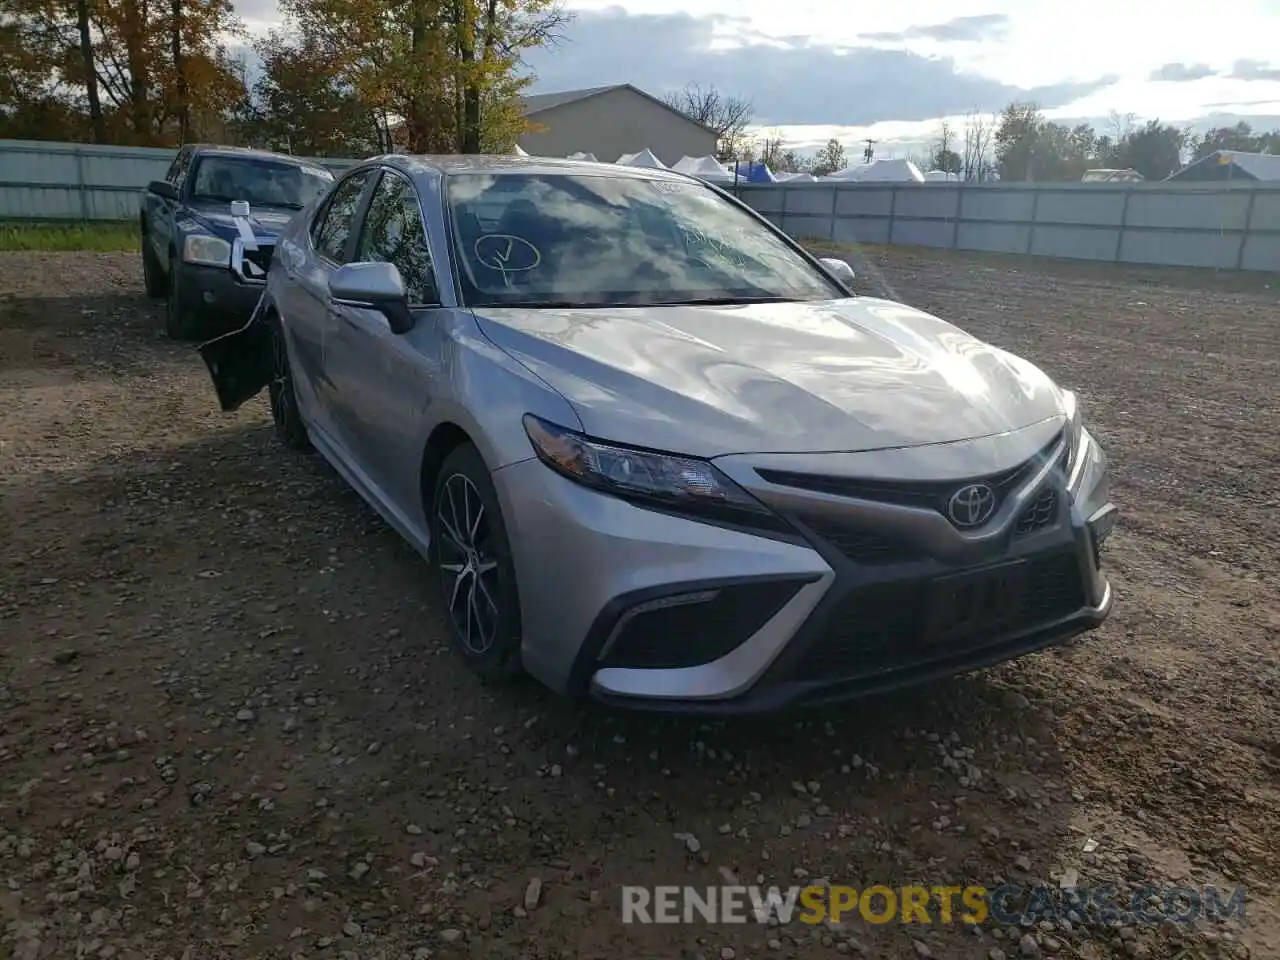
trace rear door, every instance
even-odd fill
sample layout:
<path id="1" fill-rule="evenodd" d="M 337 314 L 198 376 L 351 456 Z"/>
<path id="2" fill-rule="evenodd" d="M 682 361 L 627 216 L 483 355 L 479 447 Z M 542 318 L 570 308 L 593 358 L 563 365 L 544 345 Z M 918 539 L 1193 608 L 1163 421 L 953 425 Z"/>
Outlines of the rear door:
<path id="1" fill-rule="evenodd" d="M 277 305 L 283 319 L 299 402 L 308 421 L 345 446 L 346 441 L 336 406 L 337 398 L 329 367 L 333 354 L 333 340 L 338 322 L 327 284 L 334 270 L 351 259 L 357 217 L 376 173 L 376 167 L 357 170 L 338 181 L 314 219 L 308 235 L 298 237 L 298 247 L 280 251 L 285 278 Z"/>

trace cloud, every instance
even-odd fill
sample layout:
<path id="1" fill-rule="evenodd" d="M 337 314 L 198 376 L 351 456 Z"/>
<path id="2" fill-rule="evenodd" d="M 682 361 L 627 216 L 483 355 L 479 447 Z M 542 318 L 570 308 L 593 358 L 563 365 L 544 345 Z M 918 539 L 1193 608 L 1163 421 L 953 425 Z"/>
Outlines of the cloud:
<path id="1" fill-rule="evenodd" d="M 280 17 L 278 6 L 278 0 L 233 0 L 233 7 L 238 15 L 247 20 L 266 22 L 278 21 Z"/>
<path id="2" fill-rule="evenodd" d="M 1258 60 L 1242 59 L 1235 62 L 1230 76 L 1235 79 L 1252 80 L 1280 80 L 1280 67 L 1272 66 L 1265 62 Z"/>
<path id="3" fill-rule="evenodd" d="M 723 36 L 744 33 L 742 20 L 725 16 L 695 16 L 684 13 L 632 15 L 617 7 L 578 13 L 561 43 L 550 49 L 531 51 L 526 61 L 537 77 L 534 93 L 629 82 L 657 96 L 695 82 L 753 101 L 754 123 L 765 125 L 833 124 L 854 126 L 889 120 L 925 120 L 972 110 L 995 111 L 1014 100 L 1033 100 L 1046 109 L 1070 103 L 1117 81 L 1114 75 L 1031 88 L 1012 86 L 984 76 L 960 71 L 952 59 L 927 57 L 907 51 L 861 46 L 838 48 L 812 41 L 802 44 L 754 43 L 725 48 Z"/>
<path id="4" fill-rule="evenodd" d="M 1189 82 L 1212 76 L 1216 73 L 1209 65 L 1202 63 L 1195 63 L 1189 64 L 1178 62 L 1171 62 L 1163 65 L 1152 72 L 1148 79 L 1152 81 L 1179 82 Z"/>
<path id="5" fill-rule="evenodd" d="M 1002 14 L 985 14 L 959 17 L 941 23 L 913 26 L 899 32 L 881 32 L 862 35 L 864 39 L 883 42 L 900 42 L 923 39 L 941 42 L 974 42 L 1001 37 L 1008 28 L 1008 17 Z"/>

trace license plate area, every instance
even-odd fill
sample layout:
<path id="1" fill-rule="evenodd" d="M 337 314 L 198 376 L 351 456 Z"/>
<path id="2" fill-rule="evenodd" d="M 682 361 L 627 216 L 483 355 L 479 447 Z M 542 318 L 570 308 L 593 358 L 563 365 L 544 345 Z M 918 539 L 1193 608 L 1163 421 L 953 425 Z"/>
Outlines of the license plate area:
<path id="1" fill-rule="evenodd" d="M 938 578 L 931 583 L 927 592 L 927 605 L 923 630 L 925 642 L 944 642 L 950 639 L 988 633 L 994 634 L 1018 624 L 1026 600 L 1027 570 L 1024 560 Z"/>

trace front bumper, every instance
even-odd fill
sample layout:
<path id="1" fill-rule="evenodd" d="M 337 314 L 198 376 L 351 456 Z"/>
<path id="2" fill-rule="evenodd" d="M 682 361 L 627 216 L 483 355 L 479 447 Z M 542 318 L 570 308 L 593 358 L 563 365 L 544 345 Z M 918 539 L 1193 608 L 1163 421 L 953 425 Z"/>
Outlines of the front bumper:
<path id="1" fill-rule="evenodd" d="M 202 337 L 214 337 L 240 328 L 248 321 L 265 288 L 262 282 L 247 282 L 238 277 L 230 268 L 183 263 L 178 268 L 181 272 L 178 288 L 181 300 L 180 308 L 195 319 Z"/>
<path id="2" fill-rule="evenodd" d="M 819 500 L 847 511 L 848 500 L 755 487 L 754 492 L 796 523 L 799 535 L 789 539 L 724 528 L 638 507 L 575 485 L 533 460 L 494 473 L 509 531 L 521 594 L 524 663 L 528 671 L 558 691 L 631 707 L 705 713 L 767 712 L 794 704 L 817 704 L 867 695 L 989 666 L 1064 641 L 1104 621 L 1113 603 L 1092 531 L 1106 535 L 1114 518 L 1101 450 L 1094 450 L 1075 496 L 1066 495 L 1062 472 L 1049 469 L 1030 481 L 1025 503 L 1010 504 L 1008 517 L 980 536 L 967 537 L 905 506 L 866 505 L 858 520 L 894 531 L 889 539 L 852 541 L 819 524 L 797 520 Z M 932 589 L 942 576 L 1007 566 L 1017 569 L 1025 590 L 1016 610 L 969 632 L 926 630 Z M 1039 502 L 1041 514 L 1033 530 L 1017 518 Z M 1055 492 L 1051 510 L 1036 496 L 1051 487 Z"/>

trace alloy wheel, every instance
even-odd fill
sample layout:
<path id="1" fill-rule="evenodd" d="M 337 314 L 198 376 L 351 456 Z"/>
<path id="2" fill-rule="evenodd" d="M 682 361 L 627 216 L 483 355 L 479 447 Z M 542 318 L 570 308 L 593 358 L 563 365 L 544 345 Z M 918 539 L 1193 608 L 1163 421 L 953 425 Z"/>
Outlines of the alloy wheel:
<path id="1" fill-rule="evenodd" d="M 446 481 L 437 500 L 437 516 L 439 568 L 451 620 L 465 648 L 472 654 L 483 656 L 495 642 L 500 621 L 498 563 L 493 554 L 491 532 L 487 514 L 479 492 L 469 478 L 462 474 L 452 474 Z"/>

